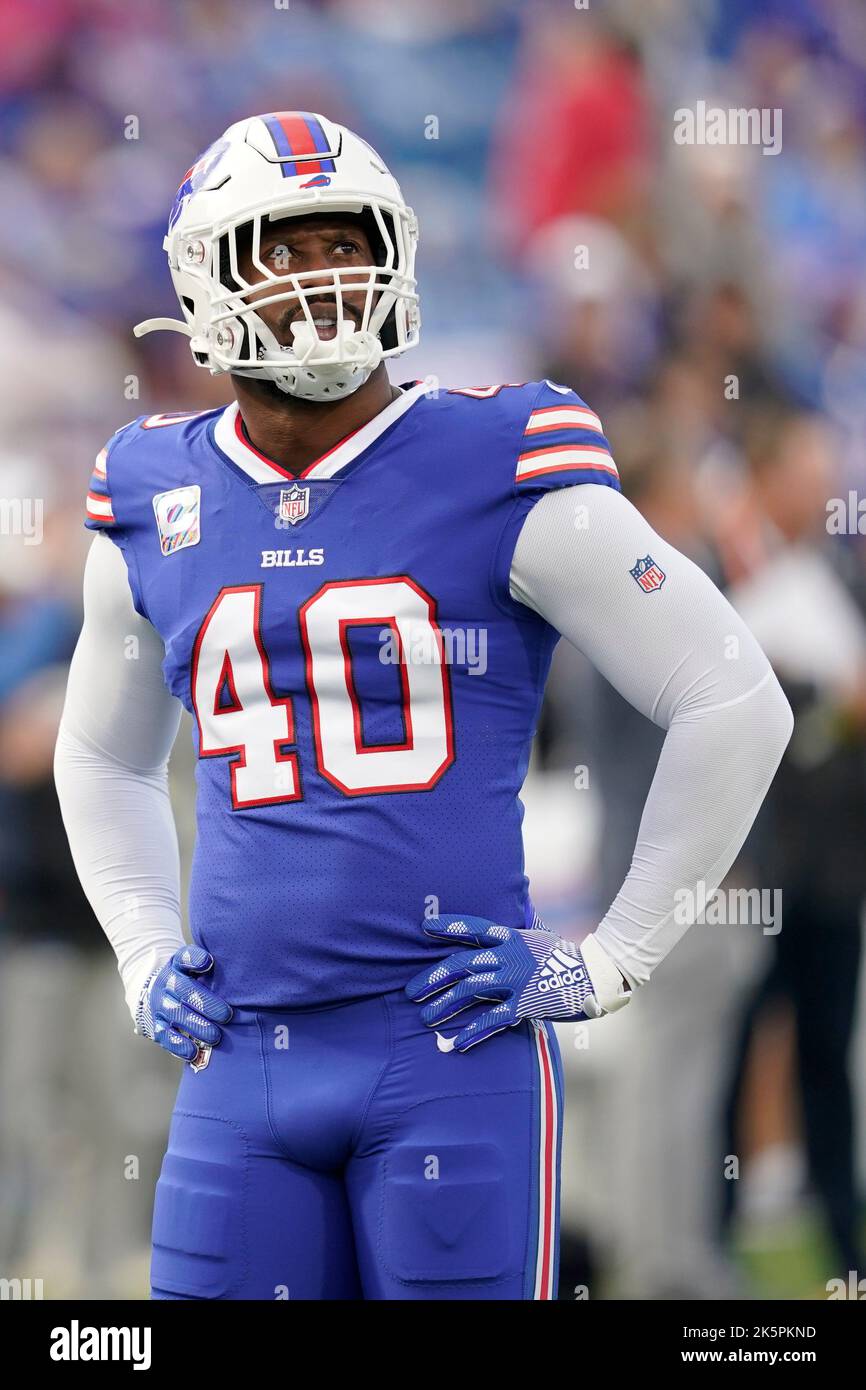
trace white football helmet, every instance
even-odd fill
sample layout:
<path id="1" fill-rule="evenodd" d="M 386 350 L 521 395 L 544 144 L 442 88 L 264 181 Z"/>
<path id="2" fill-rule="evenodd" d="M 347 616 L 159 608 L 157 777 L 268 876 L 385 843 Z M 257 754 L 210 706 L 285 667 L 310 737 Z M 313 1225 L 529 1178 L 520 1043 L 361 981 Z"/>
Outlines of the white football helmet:
<path id="1" fill-rule="evenodd" d="M 398 184 L 374 150 L 351 131 L 314 113 L 282 112 L 252 117 L 233 124 L 188 171 L 174 200 L 164 245 L 184 320 L 152 319 L 135 326 L 136 337 L 161 328 L 187 333 L 194 361 L 215 374 L 225 372 L 274 381 L 281 390 L 306 400 L 331 401 L 355 392 L 385 357 L 395 356 L 418 343 L 420 322 L 414 265 L 418 233 L 416 216 L 405 203 Z M 374 248 L 376 265 L 279 274 L 261 262 L 260 251 L 263 222 L 328 211 L 347 212 L 364 217 Z M 292 325 L 293 345 L 282 345 L 257 312 L 263 305 L 298 300 L 305 317 Z M 320 340 L 307 300 L 324 294 L 335 298 L 337 319 L 335 337 Z M 250 245 L 255 281 L 246 281 L 239 268 L 238 235 L 242 227 Z M 347 290 L 366 293 L 361 324 L 344 314 L 342 296 Z"/>

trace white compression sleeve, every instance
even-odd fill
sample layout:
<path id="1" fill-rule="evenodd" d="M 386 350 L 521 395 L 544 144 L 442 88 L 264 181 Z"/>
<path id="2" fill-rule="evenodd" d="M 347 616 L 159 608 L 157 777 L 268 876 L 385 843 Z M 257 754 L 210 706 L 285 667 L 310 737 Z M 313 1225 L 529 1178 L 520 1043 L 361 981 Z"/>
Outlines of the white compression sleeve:
<path id="1" fill-rule="evenodd" d="M 583 485 L 548 493 L 532 508 L 520 532 L 511 567 L 511 597 L 535 610 L 586 655 L 625 699 L 667 731 L 645 806 L 630 871 L 594 935 L 634 986 L 645 982 L 689 926 L 678 893 L 712 894 L 736 858 L 767 791 L 793 728 L 791 710 L 762 650 L 733 608 L 699 568 L 659 537 L 626 498 L 606 487 Z M 648 554 L 667 576 L 659 589 L 646 594 L 629 571 Z"/>
<path id="2" fill-rule="evenodd" d="M 182 945 L 178 841 L 168 793 L 167 762 L 180 720 L 181 705 L 166 689 L 162 674 L 163 644 L 152 626 L 134 610 L 123 555 L 108 537 L 96 534 L 88 556 L 84 584 L 84 623 L 72 661 L 55 756 L 55 782 L 73 859 L 85 893 L 116 954 L 128 1006 L 133 1016 L 143 982 Z"/>

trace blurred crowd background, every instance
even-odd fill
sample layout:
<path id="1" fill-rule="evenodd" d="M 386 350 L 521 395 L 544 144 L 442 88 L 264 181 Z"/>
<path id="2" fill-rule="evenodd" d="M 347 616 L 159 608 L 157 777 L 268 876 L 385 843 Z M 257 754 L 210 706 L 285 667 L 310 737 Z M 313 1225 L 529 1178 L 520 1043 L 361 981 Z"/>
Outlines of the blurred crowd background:
<path id="1" fill-rule="evenodd" d="M 199 0 L 0 0 L 0 377 L 0 1276 L 44 1279 L 45 1297 L 146 1297 L 148 1217 L 177 1077 L 171 1060 L 132 1036 L 111 954 L 76 884 L 54 798 L 50 764 L 67 666 L 80 618 L 84 495 L 94 455 L 114 429 L 144 411 L 210 407 L 230 398 L 228 383 L 193 368 L 184 338 L 130 336 L 138 319 L 176 311 L 161 245 L 168 207 L 186 168 L 228 123 L 252 112 L 318 110 L 356 129 L 385 155 L 419 216 L 423 346 L 391 371 L 395 382 L 432 375 L 445 386 L 550 377 L 575 388 L 603 418 L 629 495 L 660 531 L 710 572 L 750 620 L 795 707 L 796 729 L 779 778 L 730 883 L 782 891 L 783 924 L 697 925 L 625 1015 L 561 1034 L 568 1074 L 562 1297 L 827 1297 L 829 1279 L 863 1278 L 866 1095 L 860 954 L 866 820 L 866 561 L 857 504 L 866 487 L 866 15 L 860 0 L 460 0 Z M 527 858 L 537 904 L 553 923 L 579 935 L 597 922 L 624 877 L 662 736 L 598 679 L 576 652 L 559 649 L 526 794 Z M 675 111 L 696 105 L 782 110 L 782 150 L 675 142 Z M 185 853 L 192 837 L 191 748 L 182 733 L 173 759 L 176 812 Z"/>

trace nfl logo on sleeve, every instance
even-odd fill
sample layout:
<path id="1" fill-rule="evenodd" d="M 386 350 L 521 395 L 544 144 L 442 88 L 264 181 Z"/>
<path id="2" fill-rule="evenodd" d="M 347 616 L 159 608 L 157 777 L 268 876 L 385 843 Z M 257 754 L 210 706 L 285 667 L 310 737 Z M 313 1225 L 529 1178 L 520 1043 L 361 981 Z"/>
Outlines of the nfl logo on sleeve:
<path id="1" fill-rule="evenodd" d="M 279 510 L 278 514 L 281 521 L 294 525 L 306 518 L 309 512 L 309 488 L 302 488 L 296 483 L 289 489 L 282 489 L 280 493 Z"/>
<path id="2" fill-rule="evenodd" d="M 153 496 L 153 503 L 162 554 L 166 556 L 180 549 L 198 544 L 201 538 L 200 525 L 200 504 L 201 490 L 199 485 L 188 485 Z"/>
<path id="3" fill-rule="evenodd" d="M 644 592 L 649 593 L 661 588 L 666 578 L 666 574 L 653 560 L 650 555 L 638 559 L 635 566 L 631 568 L 630 573 Z"/>

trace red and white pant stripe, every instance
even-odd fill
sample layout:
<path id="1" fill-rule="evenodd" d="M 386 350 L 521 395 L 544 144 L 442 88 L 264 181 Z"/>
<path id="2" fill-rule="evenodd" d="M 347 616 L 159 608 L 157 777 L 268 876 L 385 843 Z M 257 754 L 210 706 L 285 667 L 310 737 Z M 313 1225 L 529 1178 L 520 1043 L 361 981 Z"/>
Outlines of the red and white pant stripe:
<path id="1" fill-rule="evenodd" d="M 550 1300 L 555 1298 L 556 1256 L 558 1209 L 558 1168 L 557 1161 L 560 1117 L 553 1058 L 545 1027 L 542 1023 L 533 1021 L 534 1038 L 539 1075 L 538 1194 L 538 1231 L 533 1298 L 537 1300 Z"/>

